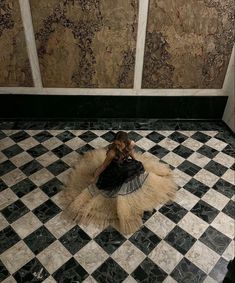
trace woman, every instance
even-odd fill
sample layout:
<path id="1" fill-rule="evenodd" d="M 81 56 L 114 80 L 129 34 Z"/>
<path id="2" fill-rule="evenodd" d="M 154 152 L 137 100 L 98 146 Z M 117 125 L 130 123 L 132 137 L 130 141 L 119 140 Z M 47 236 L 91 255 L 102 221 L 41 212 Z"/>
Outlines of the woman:
<path id="1" fill-rule="evenodd" d="M 173 198 L 177 187 L 173 180 L 171 171 L 168 165 L 159 162 L 153 157 L 148 157 L 134 151 L 134 142 L 129 140 L 126 132 L 120 131 L 116 134 L 114 141 L 107 150 L 103 149 L 92 150 L 83 155 L 72 173 L 65 191 L 72 201 L 66 209 L 68 215 L 74 219 L 77 223 L 87 225 L 92 223 L 104 229 L 109 223 L 126 235 L 134 232 L 139 229 L 142 224 L 142 218 L 144 211 L 151 211 L 160 203 L 165 203 Z"/>

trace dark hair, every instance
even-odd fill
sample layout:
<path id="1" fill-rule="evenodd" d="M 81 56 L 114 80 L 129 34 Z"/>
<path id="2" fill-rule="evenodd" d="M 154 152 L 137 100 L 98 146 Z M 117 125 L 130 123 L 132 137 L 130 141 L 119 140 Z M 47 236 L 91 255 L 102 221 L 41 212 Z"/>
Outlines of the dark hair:
<path id="1" fill-rule="evenodd" d="M 129 150 L 130 140 L 128 139 L 128 135 L 127 133 L 123 131 L 118 131 L 120 132 L 117 132 L 113 140 L 113 144 L 112 142 L 108 147 L 108 151 L 107 152 L 112 149 L 115 150 L 117 158 L 120 158 L 122 154 L 123 155 L 128 156 Z M 116 140 L 124 142 L 125 146 L 125 148 L 123 152 L 119 151 L 115 143 L 114 143 Z"/>
<path id="2" fill-rule="evenodd" d="M 117 140 L 124 142 L 126 146 L 127 146 L 129 142 L 128 135 L 127 133 L 123 131 L 118 131 L 120 132 L 117 132 L 114 138 L 114 141 Z"/>

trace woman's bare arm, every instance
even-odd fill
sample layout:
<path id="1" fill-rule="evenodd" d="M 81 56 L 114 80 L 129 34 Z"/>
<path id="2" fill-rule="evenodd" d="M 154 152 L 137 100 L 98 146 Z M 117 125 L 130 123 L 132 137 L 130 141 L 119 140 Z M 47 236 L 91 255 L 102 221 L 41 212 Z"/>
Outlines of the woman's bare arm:
<path id="1" fill-rule="evenodd" d="M 129 154 L 132 159 L 136 159 L 134 154 L 134 150 L 135 142 L 133 141 L 132 140 L 129 146 L 130 151 Z"/>

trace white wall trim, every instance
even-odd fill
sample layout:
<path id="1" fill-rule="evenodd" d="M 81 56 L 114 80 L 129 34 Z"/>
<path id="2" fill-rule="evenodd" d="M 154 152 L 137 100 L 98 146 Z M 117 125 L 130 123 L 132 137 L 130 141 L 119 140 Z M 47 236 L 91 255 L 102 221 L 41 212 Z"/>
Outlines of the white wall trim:
<path id="1" fill-rule="evenodd" d="M 35 87 L 40 88 L 42 88 L 42 82 L 39 64 L 36 45 L 35 40 L 33 27 L 32 18 L 30 7 L 29 0 L 19 0 L 19 3 L 21 12 L 21 16 L 23 24 L 26 42 L 30 64 L 32 72 L 33 79 Z"/>
<path id="2" fill-rule="evenodd" d="M 142 89 L 138 90 L 130 89 L 104 89 L 72 88 L 47 88 L 25 87 L 0 87 L 0 95 L 7 94 L 30 94 L 53 95 L 91 95 L 114 96 L 134 96 L 138 95 L 149 96 L 218 96 L 227 95 L 220 89 Z"/>
<path id="3" fill-rule="evenodd" d="M 134 90 L 138 91 L 139 90 L 141 89 L 142 79 L 143 69 L 144 57 L 145 43 L 146 33 L 148 14 L 149 0 L 140 0 L 139 2 L 138 23 L 137 40 L 136 45 L 136 58 L 135 62 L 134 83 Z"/>

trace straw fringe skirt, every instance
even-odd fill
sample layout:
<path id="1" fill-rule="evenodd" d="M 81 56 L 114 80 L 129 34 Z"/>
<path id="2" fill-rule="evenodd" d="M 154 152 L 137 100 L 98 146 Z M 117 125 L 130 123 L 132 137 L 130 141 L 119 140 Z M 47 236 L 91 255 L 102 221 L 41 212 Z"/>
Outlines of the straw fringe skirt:
<path id="1" fill-rule="evenodd" d="M 143 211 L 152 211 L 157 205 L 173 199 L 176 191 L 177 187 L 173 179 L 172 171 L 170 170 L 169 166 L 156 160 L 155 158 L 143 155 L 137 152 L 135 154 L 137 160 L 141 161 L 145 169 L 146 178 L 140 188 L 126 195 L 120 195 L 118 194 L 114 197 L 108 197 L 94 185 L 90 185 L 90 180 L 96 168 L 102 164 L 106 156 L 106 150 L 102 148 L 100 149 L 92 150 L 80 157 L 78 162 L 75 166 L 64 188 L 64 198 L 68 204 L 64 209 L 64 214 L 75 221 L 79 224 L 85 225 L 93 224 L 101 229 L 110 224 L 124 234 L 129 234 L 138 230 L 142 224 Z"/>

